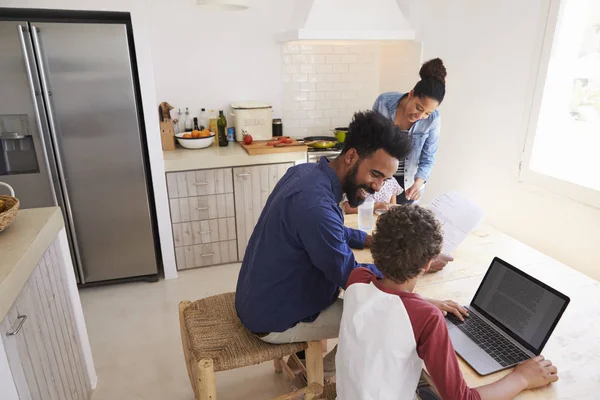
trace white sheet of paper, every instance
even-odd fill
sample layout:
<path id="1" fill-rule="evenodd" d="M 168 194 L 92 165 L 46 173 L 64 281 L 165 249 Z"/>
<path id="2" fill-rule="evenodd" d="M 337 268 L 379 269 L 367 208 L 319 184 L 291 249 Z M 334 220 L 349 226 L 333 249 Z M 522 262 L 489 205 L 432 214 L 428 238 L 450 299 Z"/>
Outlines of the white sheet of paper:
<path id="1" fill-rule="evenodd" d="M 457 248 L 485 217 L 485 211 L 469 201 L 455 191 L 449 191 L 438 196 L 428 205 L 428 209 L 432 210 L 442 226 L 444 239 L 442 252 L 449 255 Z"/>

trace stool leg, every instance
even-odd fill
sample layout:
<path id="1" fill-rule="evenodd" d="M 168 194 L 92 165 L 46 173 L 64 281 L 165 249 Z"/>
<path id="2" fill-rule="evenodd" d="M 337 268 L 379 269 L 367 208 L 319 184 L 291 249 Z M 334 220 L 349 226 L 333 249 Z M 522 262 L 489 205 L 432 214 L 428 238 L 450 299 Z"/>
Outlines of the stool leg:
<path id="1" fill-rule="evenodd" d="M 198 390 L 197 390 L 195 374 L 194 374 L 196 362 L 192 354 L 188 336 L 187 335 L 187 331 L 185 327 L 185 323 L 183 313 L 185 309 L 190 303 L 190 301 L 182 301 L 179 305 L 180 330 L 183 350 L 189 379 L 195 394 L 195 398 L 198 399 Z"/>
<path id="2" fill-rule="evenodd" d="M 328 343 L 327 339 L 322 339 L 324 340 L 321 340 L 322 351 L 323 353 L 327 353 L 328 349 L 328 347 L 327 343 Z"/>
<path id="3" fill-rule="evenodd" d="M 282 366 L 283 359 L 282 358 L 278 358 L 273 360 L 274 365 L 274 369 L 276 373 L 281 373 L 283 369 Z"/>
<path id="4" fill-rule="evenodd" d="M 319 341 L 314 341 L 312 342 L 308 342 L 308 348 L 305 352 L 306 358 L 307 380 L 307 386 L 315 383 L 324 387 L 324 377 L 323 362 L 321 342 Z M 311 393 L 306 393 L 305 400 L 314 400 L 316 396 Z"/>
<path id="5" fill-rule="evenodd" d="M 197 368 L 198 373 L 197 376 L 198 400 L 216 400 L 216 380 L 214 368 L 213 361 L 209 359 L 203 359 L 198 363 Z"/>

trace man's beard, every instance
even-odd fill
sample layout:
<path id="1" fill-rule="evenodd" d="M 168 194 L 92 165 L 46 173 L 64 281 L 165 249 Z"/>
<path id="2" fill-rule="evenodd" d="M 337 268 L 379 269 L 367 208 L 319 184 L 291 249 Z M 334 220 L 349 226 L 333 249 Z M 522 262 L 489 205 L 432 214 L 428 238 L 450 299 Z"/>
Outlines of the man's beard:
<path id="1" fill-rule="evenodd" d="M 360 189 L 363 189 L 366 193 L 371 194 L 375 193 L 371 188 L 365 185 L 358 185 L 356 178 L 360 162 L 357 162 L 354 166 L 346 175 L 345 180 L 343 186 L 343 192 L 347 195 L 348 203 L 351 207 L 355 208 L 361 205 L 365 200 L 358 195 Z"/>

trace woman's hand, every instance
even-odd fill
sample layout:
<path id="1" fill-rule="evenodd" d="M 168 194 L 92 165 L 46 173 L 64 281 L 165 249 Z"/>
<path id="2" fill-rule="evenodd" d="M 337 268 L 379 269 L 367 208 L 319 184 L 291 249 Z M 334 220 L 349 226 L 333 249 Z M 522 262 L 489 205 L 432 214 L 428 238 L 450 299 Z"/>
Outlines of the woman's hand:
<path id="1" fill-rule="evenodd" d="M 459 304 L 453 300 L 449 300 L 441 301 L 443 300 L 432 299 L 426 298 L 425 300 L 429 302 L 441 310 L 444 316 L 446 316 L 448 312 L 452 313 L 462 321 L 464 321 L 464 316 L 468 317 L 469 315 L 467 310 Z"/>
<path id="2" fill-rule="evenodd" d="M 407 200 L 411 200 L 415 201 L 420 199 L 421 197 L 421 189 L 423 186 L 425 182 L 422 178 L 416 178 L 413 185 L 405 191 L 405 197 Z"/>

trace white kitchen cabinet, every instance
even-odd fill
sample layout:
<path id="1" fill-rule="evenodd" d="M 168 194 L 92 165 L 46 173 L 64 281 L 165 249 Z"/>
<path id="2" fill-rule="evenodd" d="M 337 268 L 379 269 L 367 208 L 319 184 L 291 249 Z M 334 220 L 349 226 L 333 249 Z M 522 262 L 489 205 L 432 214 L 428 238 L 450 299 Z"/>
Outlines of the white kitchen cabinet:
<path id="1" fill-rule="evenodd" d="M 243 259 L 247 245 L 251 235 L 269 196 L 278 182 L 283 176 L 289 168 L 293 166 L 293 163 L 276 164 L 233 168 L 233 175 L 237 237 L 239 261 Z"/>
<path id="2" fill-rule="evenodd" d="M 8 313 L 0 324 L 0 334 L 14 383 L 20 400 L 88 400 L 91 396 L 91 388 L 85 372 L 84 359 L 77 331 L 72 305 L 68 297 L 67 278 L 65 270 L 60 264 L 60 251 L 55 241 L 48 249 L 38 264 Z"/>

